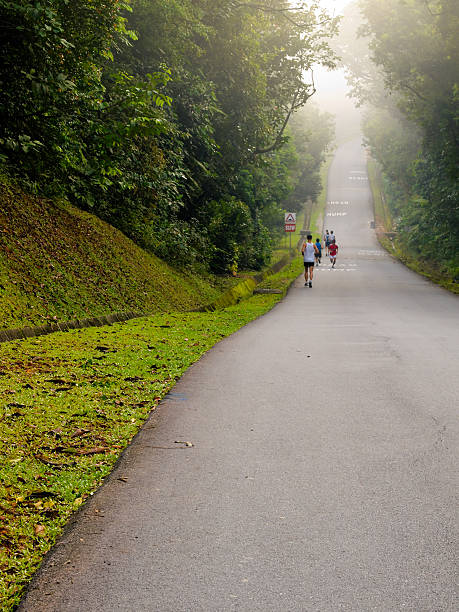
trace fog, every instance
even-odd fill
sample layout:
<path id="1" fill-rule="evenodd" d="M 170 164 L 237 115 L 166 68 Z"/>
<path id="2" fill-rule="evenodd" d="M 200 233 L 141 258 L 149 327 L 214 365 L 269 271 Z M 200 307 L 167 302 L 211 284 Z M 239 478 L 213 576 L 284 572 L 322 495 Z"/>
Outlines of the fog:
<path id="1" fill-rule="evenodd" d="M 317 66 L 314 70 L 314 78 L 317 91 L 312 99 L 321 110 L 329 112 L 336 116 L 336 139 L 338 143 L 346 140 L 360 133 L 360 111 L 356 108 L 353 100 L 347 97 L 348 89 L 346 81 L 344 69 L 338 69 L 333 71 Z M 341 15 L 344 7 L 352 2 L 348 0 L 320 0 L 320 6 L 327 10 L 330 15 Z"/>

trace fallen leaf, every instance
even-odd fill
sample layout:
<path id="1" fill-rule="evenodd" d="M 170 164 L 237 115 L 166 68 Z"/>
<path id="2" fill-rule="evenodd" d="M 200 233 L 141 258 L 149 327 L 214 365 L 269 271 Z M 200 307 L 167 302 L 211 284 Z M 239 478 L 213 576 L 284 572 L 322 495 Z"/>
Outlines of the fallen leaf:
<path id="1" fill-rule="evenodd" d="M 101 345 L 97 346 L 96 345 L 95 350 L 97 350 L 103 352 L 105 352 L 110 351 L 110 347 Z"/>
<path id="2" fill-rule="evenodd" d="M 36 459 L 37 459 L 46 465 L 57 468 L 70 467 L 76 464 L 74 462 L 70 463 L 58 462 L 50 460 L 43 456 L 43 455 L 38 454 L 38 453 L 34 455 Z"/>
<path id="3" fill-rule="evenodd" d="M 26 499 L 37 499 L 52 498 L 56 498 L 57 496 L 54 492 L 45 490 L 37 490 L 39 491 L 34 491 L 28 495 Z"/>
<path id="4" fill-rule="evenodd" d="M 90 432 L 90 430 L 86 429 L 79 428 L 72 433 L 70 437 L 73 438 L 78 437 Z"/>
<path id="5" fill-rule="evenodd" d="M 35 535 L 39 537 L 44 537 L 45 533 L 46 530 L 44 525 L 37 524 L 36 526 L 35 524 L 34 531 Z"/>
<path id="6" fill-rule="evenodd" d="M 110 452 L 110 448 L 106 447 L 92 447 L 94 448 L 86 449 L 79 449 L 74 452 L 79 455 L 102 454 L 108 452 Z"/>

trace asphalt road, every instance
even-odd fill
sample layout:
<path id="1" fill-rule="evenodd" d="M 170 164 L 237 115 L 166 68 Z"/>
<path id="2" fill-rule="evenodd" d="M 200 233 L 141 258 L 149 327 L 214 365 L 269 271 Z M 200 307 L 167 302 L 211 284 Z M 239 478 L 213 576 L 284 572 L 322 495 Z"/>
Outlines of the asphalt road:
<path id="1" fill-rule="evenodd" d="M 376 611 L 457 611 L 459 602 L 455 593 L 457 538 L 456 493 L 457 489 L 459 333 L 458 299 L 397 263 L 380 248 L 368 223 L 373 218 L 363 150 L 357 140 L 339 148 L 330 172 L 326 227 L 335 231 L 340 248 L 336 270 L 324 263 L 318 268 L 312 290 L 299 278 L 285 300 L 266 315 L 220 343 L 188 371 L 137 438 L 108 482 L 92 499 L 49 556 L 20 609 L 27 612 L 128 611 Z M 175 440 L 191 441 L 195 446 L 177 449 Z"/>

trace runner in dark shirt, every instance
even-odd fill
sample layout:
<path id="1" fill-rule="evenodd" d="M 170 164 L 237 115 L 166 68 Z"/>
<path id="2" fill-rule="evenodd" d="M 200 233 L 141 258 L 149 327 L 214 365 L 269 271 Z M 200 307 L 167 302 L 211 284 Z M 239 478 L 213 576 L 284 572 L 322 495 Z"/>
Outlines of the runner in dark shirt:
<path id="1" fill-rule="evenodd" d="M 317 250 L 315 253 L 315 261 L 318 266 L 321 262 L 321 257 L 322 247 L 319 236 L 316 239 L 315 245 L 317 249 Z"/>

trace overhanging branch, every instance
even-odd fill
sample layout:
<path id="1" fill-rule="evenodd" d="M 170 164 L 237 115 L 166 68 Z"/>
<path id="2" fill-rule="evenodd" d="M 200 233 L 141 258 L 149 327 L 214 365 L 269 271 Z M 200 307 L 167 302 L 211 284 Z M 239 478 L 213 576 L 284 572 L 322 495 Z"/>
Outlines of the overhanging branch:
<path id="1" fill-rule="evenodd" d="M 253 9 L 268 13 L 277 13 L 279 14 L 296 27 L 302 29 L 308 24 L 305 22 L 301 23 L 296 21 L 291 16 L 292 14 L 295 15 L 306 8 L 304 4 L 298 7 L 289 7 L 281 8 L 269 7 L 265 5 L 257 3 L 251 3 L 239 2 L 235 1 L 232 5 L 236 8 L 253 8 Z"/>
<path id="2" fill-rule="evenodd" d="M 316 92 L 314 80 L 313 71 L 311 71 L 312 79 L 312 92 L 300 95 L 301 89 L 300 87 L 295 93 L 288 112 L 276 137 L 273 143 L 267 147 L 254 149 L 254 155 L 259 155 L 268 153 L 276 149 L 280 145 L 282 137 L 288 124 L 290 118 L 293 113 L 304 105 L 310 97 L 312 97 Z"/>

